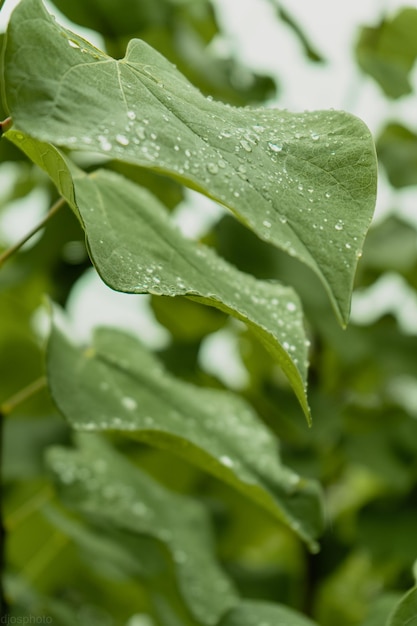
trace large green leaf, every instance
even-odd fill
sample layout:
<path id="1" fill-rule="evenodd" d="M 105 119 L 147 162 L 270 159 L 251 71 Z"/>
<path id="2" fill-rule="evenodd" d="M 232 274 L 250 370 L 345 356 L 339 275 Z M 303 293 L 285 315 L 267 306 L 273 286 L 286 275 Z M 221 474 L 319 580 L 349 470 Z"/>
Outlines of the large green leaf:
<path id="1" fill-rule="evenodd" d="M 233 609 L 222 618 L 218 626 L 316 626 L 311 620 L 282 605 L 276 605 L 263 602 L 245 601 Z"/>
<path id="2" fill-rule="evenodd" d="M 375 27 L 365 27 L 361 30 L 356 50 L 358 62 L 362 69 L 376 80 L 387 96 L 394 98 L 398 98 L 412 92 L 409 76 L 417 57 L 417 40 L 415 35 L 417 27 L 417 9 L 411 7 L 401 9 L 392 19 L 385 19 Z"/>
<path id="3" fill-rule="evenodd" d="M 95 519 L 106 521 L 117 528 L 134 533 L 149 535 L 165 544 L 170 551 L 174 561 L 182 593 L 195 616 L 205 624 L 215 623 L 223 612 L 236 603 L 236 594 L 229 580 L 224 574 L 213 557 L 212 539 L 206 515 L 201 505 L 186 497 L 168 491 L 149 476 L 131 464 L 102 441 L 90 435 L 80 438 L 80 449 L 51 448 L 48 452 L 48 463 L 59 479 L 65 500 L 78 510 Z"/>
<path id="4" fill-rule="evenodd" d="M 322 529 L 322 514 L 319 488 L 315 482 L 303 479 L 283 466 L 279 460 L 276 440 L 243 399 L 228 392 L 196 387 L 172 377 L 163 368 L 158 360 L 131 336 L 117 330 L 101 329 L 97 332 L 91 347 L 86 351 L 73 346 L 55 326 L 51 334 L 48 350 L 48 377 L 51 393 L 58 407 L 74 428 L 83 431 L 120 431 L 131 437 L 163 449 L 167 449 L 233 486 L 280 520 L 288 524 L 314 548 L 314 540 Z"/>
<path id="5" fill-rule="evenodd" d="M 224 261 L 208 248 L 186 239 L 171 225 L 166 210 L 150 193 L 115 173 L 99 170 L 88 176 L 77 168 L 54 147 L 37 141 L 19 132 L 9 130 L 8 137 L 49 174 L 63 196 L 81 219 L 86 232 L 88 244 L 93 262 L 105 282 L 115 290 L 133 293 L 151 293 L 168 296 L 186 295 L 227 312 L 248 324 L 254 333 L 272 353 L 291 383 L 308 419 L 310 415 L 306 397 L 307 347 L 299 299 L 294 290 L 276 283 L 263 282 L 239 271 Z"/>
<path id="6" fill-rule="evenodd" d="M 332 111 L 307 112 L 295 114 L 277 110 L 237 109 L 206 99 L 167 61 L 141 40 L 131 40 L 125 59 L 115 61 L 79 37 L 57 25 L 38 0 L 22 0 L 13 14 L 8 31 L 5 58 L 5 71 L 8 106 L 18 129 L 40 140 L 75 149 L 94 151 L 165 173 L 206 194 L 229 208 L 262 238 L 273 243 L 312 267 L 323 280 L 342 322 L 348 319 L 352 285 L 357 261 L 374 208 L 376 173 L 374 147 L 369 131 L 361 121 L 347 113 Z"/>
<path id="7" fill-rule="evenodd" d="M 414 587 L 401 599 L 388 620 L 387 626 L 417 626 L 417 587 Z"/>

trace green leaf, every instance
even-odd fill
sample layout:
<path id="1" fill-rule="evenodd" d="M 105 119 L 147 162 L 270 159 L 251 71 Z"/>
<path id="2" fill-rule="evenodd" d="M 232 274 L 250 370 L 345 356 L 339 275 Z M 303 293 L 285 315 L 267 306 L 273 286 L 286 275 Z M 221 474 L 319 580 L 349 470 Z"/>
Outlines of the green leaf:
<path id="1" fill-rule="evenodd" d="M 315 626 L 315 623 L 291 609 L 284 606 L 266 603 L 265 602 L 245 601 L 240 604 L 221 619 L 218 626 Z"/>
<path id="2" fill-rule="evenodd" d="M 387 96 L 395 99 L 408 94 L 412 92 L 409 76 L 417 57 L 417 41 L 415 35 L 417 27 L 417 9 L 411 7 L 402 9 L 391 19 L 384 19 L 377 27 L 365 27 L 361 30 L 356 49 L 357 60 L 362 70 L 374 78 L 383 90 Z"/>
<path id="3" fill-rule="evenodd" d="M 401 124 L 397 123 L 390 123 L 385 126 L 377 141 L 377 149 L 378 155 L 387 173 L 390 183 L 395 187 L 401 187 L 417 184 L 417 134 Z"/>
<path id="4" fill-rule="evenodd" d="M 246 323 L 279 363 L 294 389 L 308 420 L 310 416 L 306 395 L 307 347 L 299 299 L 293 289 L 274 283 L 262 282 L 240 272 L 220 258 L 209 248 L 186 239 L 173 227 L 163 206 L 150 193 L 116 174 L 102 169 L 88 176 L 72 164 L 54 147 L 34 140 L 19 132 L 9 131 L 8 137 L 24 150 L 33 161 L 45 169 L 81 220 L 85 229 L 90 253 L 97 270 L 105 282 L 115 290 L 132 293 L 151 293 L 168 296 L 186 295 L 233 315 Z"/>
<path id="5" fill-rule="evenodd" d="M 315 549 L 314 540 L 322 530 L 322 513 L 319 487 L 315 482 L 303 479 L 286 468 L 279 461 L 276 440 L 243 399 L 228 392 L 196 387 L 173 377 L 165 371 L 158 360 L 133 337 L 117 330 L 101 329 L 97 332 L 91 347 L 84 351 L 72 345 L 55 326 L 49 341 L 47 363 L 50 391 L 58 407 L 74 428 L 83 431 L 120 431 L 130 437 L 172 452 L 229 484 L 272 514 L 277 519 L 286 523 Z"/>
<path id="6" fill-rule="evenodd" d="M 417 626 L 417 587 L 415 587 L 405 594 L 396 607 L 387 622 L 387 626 Z"/>
<path id="7" fill-rule="evenodd" d="M 141 40 L 131 40 L 124 59 L 115 61 L 82 39 L 57 25 L 38 0 L 23 0 L 15 10 L 9 26 L 5 60 L 5 71 L 8 105 L 17 128 L 40 140 L 75 149 L 93 151 L 158 171 L 176 179 L 225 205 L 262 238 L 285 250 L 314 269 L 323 281 L 342 323 L 348 319 L 352 286 L 357 261 L 375 204 L 376 166 L 373 143 L 369 131 L 360 120 L 344 112 L 324 111 L 293 114 L 286 111 L 262 109 L 237 109 L 206 99 L 167 61 Z M 36 50 L 27 46 L 27 41 L 37 41 Z"/>
<path id="8" fill-rule="evenodd" d="M 90 435 L 79 438 L 80 448 L 76 450 L 57 448 L 49 449 L 47 456 L 48 462 L 60 482 L 65 501 L 78 510 L 95 519 L 106 521 L 117 528 L 140 534 L 150 535 L 166 545 L 174 561 L 182 593 L 194 614 L 206 624 L 215 623 L 223 612 L 236 602 L 236 594 L 230 582 L 212 556 L 212 539 L 206 515 L 201 505 L 184 496 L 170 492 L 125 459 L 102 441 Z"/>

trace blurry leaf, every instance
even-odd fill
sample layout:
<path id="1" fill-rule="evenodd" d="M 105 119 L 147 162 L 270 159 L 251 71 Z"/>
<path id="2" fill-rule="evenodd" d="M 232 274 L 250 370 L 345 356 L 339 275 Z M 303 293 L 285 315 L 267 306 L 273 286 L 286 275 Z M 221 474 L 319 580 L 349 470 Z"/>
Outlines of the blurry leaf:
<path id="1" fill-rule="evenodd" d="M 45 417 L 33 419 L 11 418 L 5 421 L 4 430 L 3 475 L 3 481 L 30 479 L 44 474 L 43 457 L 44 449 L 53 443 L 63 443 L 66 439 L 67 430 L 59 417 Z"/>
<path id="2" fill-rule="evenodd" d="M 384 19 L 377 27 L 362 27 L 356 49 L 357 60 L 362 70 L 374 78 L 387 95 L 392 98 L 398 98 L 412 92 L 412 87 L 409 80 L 409 76 L 417 56 L 417 40 L 415 36 L 417 25 L 417 8 L 402 8 L 392 19 Z"/>
<path id="3" fill-rule="evenodd" d="M 87 431 L 121 431 L 127 436 L 170 451 L 229 484 L 272 514 L 277 519 L 290 525 L 292 529 L 313 546 L 322 526 L 320 492 L 316 483 L 299 477 L 280 464 L 275 439 L 244 401 L 231 393 L 197 387 L 174 378 L 165 371 L 155 357 L 141 346 L 136 339 L 120 331 L 102 329 L 97 332 L 92 346 L 86 351 L 74 348 L 55 326 L 50 337 L 48 353 L 48 376 L 51 393 L 59 408 L 75 429 Z"/>
<path id="4" fill-rule="evenodd" d="M 316 603 L 315 614 L 320 626 L 334 626 L 339 623 L 345 626 L 355 626 L 365 618 L 368 607 L 375 593 L 382 583 L 381 576 L 376 573 L 367 554 L 351 550 L 342 565 L 326 579 L 316 595 Z"/>
<path id="5" fill-rule="evenodd" d="M 158 321 L 177 339 L 188 342 L 196 341 L 200 340 L 210 333 L 217 331 L 225 324 L 227 317 L 218 310 L 200 304 L 195 301 L 181 297 L 171 298 L 163 298 L 152 296 L 152 308 Z"/>
<path id="6" fill-rule="evenodd" d="M 5 64 L 8 103 L 17 128 L 40 140 L 75 149 L 93 151 L 165 173 L 227 206 L 263 239 L 268 240 L 301 260 L 317 272 L 325 286 L 341 321 L 347 323 L 352 285 L 358 257 L 371 219 L 375 201 L 376 163 L 371 135 L 363 122 L 346 113 L 329 111 L 294 114 L 276 110 L 234 109 L 202 97 L 169 62 L 140 40 L 132 40 L 124 60 L 114 61 L 78 36 L 58 26 L 43 8 L 39 0 L 23 0 L 14 11 L 9 27 Z M 24 54 L 25 42 L 37 38 L 37 53 Z"/>
<path id="7" fill-rule="evenodd" d="M 373 555 L 373 560 L 380 564 L 384 564 L 397 576 L 399 572 L 410 571 L 417 552 L 409 547 L 415 543 L 415 514 L 413 498 L 411 496 L 411 502 L 407 504 L 407 500 L 398 501 L 391 507 L 388 499 L 381 504 L 377 503 L 361 512 L 358 536 L 358 542 L 362 547 Z"/>
<path id="8" fill-rule="evenodd" d="M 170 555 L 169 547 L 149 534 L 133 532 L 122 524 L 113 525 L 108 519 L 105 510 L 103 515 L 92 514 L 81 506 L 85 518 L 84 521 L 70 517 L 51 507 L 46 511 L 47 518 L 61 530 L 73 539 L 80 549 L 80 555 L 88 570 L 92 570 L 98 577 L 107 579 L 112 589 L 112 614 L 119 624 L 122 620 L 121 612 L 117 604 L 124 601 L 123 614 L 123 623 L 127 616 L 125 612 L 136 613 L 140 610 L 159 615 L 161 599 L 168 608 L 169 615 L 179 615 L 181 626 L 198 626 L 186 605 L 179 588 L 175 562 Z M 126 589 L 128 583 L 133 592 L 133 602 L 129 602 L 130 594 L 120 594 L 120 586 L 123 582 Z M 71 496 L 68 501 L 72 508 L 80 509 L 80 503 L 71 501 Z M 62 492 L 64 500 L 69 498 L 65 487 Z"/>
<path id="9" fill-rule="evenodd" d="M 140 37 L 159 52 L 178 68 L 178 70 L 204 94 L 235 106 L 242 106 L 264 101 L 273 97 L 276 91 L 276 86 L 274 81 L 271 77 L 255 73 L 241 64 L 238 59 L 230 56 L 221 57 L 206 46 L 206 42 L 196 33 L 193 27 L 185 22 L 178 21 L 169 25 L 170 31 L 159 31 L 155 33 L 147 33 L 146 37 Z"/>
<path id="10" fill-rule="evenodd" d="M 86 231 L 88 245 L 93 262 L 104 281 L 115 290 L 133 293 L 150 293 L 169 296 L 187 295 L 202 303 L 214 306 L 246 323 L 279 363 L 293 388 L 309 421 L 310 417 L 306 394 L 307 349 L 299 300 L 293 289 L 274 283 L 261 282 L 248 275 L 244 275 L 221 259 L 209 248 L 186 239 L 170 223 L 166 211 L 149 192 L 106 170 L 99 170 L 88 176 L 67 161 L 55 147 L 39 142 L 17 132 L 9 131 L 9 136 L 37 163 L 48 172 L 62 194 L 80 218 Z"/>
<path id="11" fill-rule="evenodd" d="M 400 188 L 405 186 L 417 184 L 417 135 L 406 127 L 398 123 L 390 123 L 385 126 L 377 141 L 377 149 L 378 155 L 387 173 L 389 180 L 394 187 Z"/>
<path id="12" fill-rule="evenodd" d="M 0 272 L 0 329 L 0 358 L 1 386 L 0 405 L 11 396 L 43 375 L 43 352 L 32 326 L 32 319 L 33 311 L 42 303 L 42 295 L 47 287 L 47 276 L 39 274 L 34 274 L 30 277 L 19 268 L 10 265 Z M 46 398 L 36 396 L 25 405 L 24 409 L 35 413 L 44 412 L 45 407 L 42 402 Z"/>
<path id="13" fill-rule="evenodd" d="M 294 626 L 315 626 L 315 623 L 306 617 L 285 606 L 251 601 L 244 601 L 224 616 L 220 621 L 218 626 Z"/>
<path id="14" fill-rule="evenodd" d="M 184 198 L 184 190 L 183 186 L 173 179 L 162 176 L 154 171 L 118 161 L 113 161 L 108 164 L 108 168 L 113 170 L 141 186 L 145 187 L 157 197 L 168 209 L 172 209 L 178 205 Z"/>
<path id="15" fill-rule="evenodd" d="M 54 0 L 54 5 L 72 21 L 85 27 L 98 31 L 105 37 L 113 38 L 125 35 L 132 35 L 148 28 L 163 24 L 168 20 L 171 14 L 171 2 L 166 0 L 143 0 L 133 3 L 129 0 L 118 0 L 117 8 L 112 1 L 104 0 L 94 0 L 87 2 L 80 0 Z"/>
<path id="16" fill-rule="evenodd" d="M 359 624 L 362 626 L 381 626 L 386 625 L 387 616 L 391 613 L 399 598 L 399 593 L 385 593 L 372 603 L 365 620 Z"/>
<path id="17" fill-rule="evenodd" d="M 362 264 L 362 268 L 365 266 L 381 271 L 390 271 L 405 272 L 412 269 L 417 259 L 417 233 L 416 228 L 394 215 L 390 215 L 381 222 L 377 223 L 369 232 L 365 243 Z"/>
<path id="18" fill-rule="evenodd" d="M 403 597 L 394 610 L 387 622 L 387 626 L 417 626 L 417 587 L 414 587 Z"/>
<path id="19" fill-rule="evenodd" d="M 60 482 L 60 489 L 66 502 L 76 509 L 93 518 L 103 519 L 120 529 L 151 536 L 166 544 L 174 560 L 182 592 L 193 613 L 205 624 L 213 624 L 224 611 L 235 603 L 235 593 L 229 581 L 224 575 L 212 556 L 212 541 L 204 509 L 197 503 L 185 497 L 171 493 L 132 465 L 102 441 L 89 435 L 79 438 L 79 450 L 55 448 L 49 450 L 47 456 L 48 463 Z"/>

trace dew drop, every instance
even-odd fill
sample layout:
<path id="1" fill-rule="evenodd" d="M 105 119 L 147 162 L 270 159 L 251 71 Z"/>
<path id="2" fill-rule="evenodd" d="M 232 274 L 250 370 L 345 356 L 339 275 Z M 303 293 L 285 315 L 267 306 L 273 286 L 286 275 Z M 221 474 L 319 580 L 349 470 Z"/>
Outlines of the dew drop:
<path id="1" fill-rule="evenodd" d="M 232 459 L 229 457 L 225 455 L 221 456 L 220 455 L 219 459 L 222 464 L 227 467 L 233 467 L 234 464 Z"/>
<path id="2" fill-rule="evenodd" d="M 208 163 L 207 166 L 207 170 L 212 174 L 217 174 L 218 172 L 218 166 L 214 163 Z"/>
<path id="3" fill-rule="evenodd" d="M 276 143 L 270 142 L 268 142 L 268 146 L 272 152 L 278 153 L 282 151 L 283 147 L 282 145 Z"/>
<path id="4" fill-rule="evenodd" d="M 128 410 L 133 410 L 137 408 L 137 402 L 132 398 L 127 396 L 122 398 L 122 405 Z"/>
<path id="5" fill-rule="evenodd" d="M 99 134 L 98 139 L 100 146 L 100 148 L 104 151 L 109 151 L 112 149 L 112 145 L 104 135 L 100 135 Z"/>
<path id="6" fill-rule="evenodd" d="M 127 146 L 129 144 L 129 140 L 126 136 L 121 134 L 117 134 L 116 136 L 116 140 L 119 144 L 123 146 Z"/>
<path id="7" fill-rule="evenodd" d="M 267 220 L 265 220 L 264 219 L 263 224 L 266 228 L 271 228 L 271 222 Z"/>
<path id="8" fill-rule="evenodd" d="M 295 303 L 292 302 L 288 302 L 286 306 L 287 310 L 291 312 L 294 312 L 296 310 L 296 306 Z"/>
<path id="9" fill-rule="evenodd" d="M 250 144 L 247 140 L 242 140 L 241 139 L 240 144 L 245 151 L 249 153 L 252 152 L 252 148 Z"/>
<path id="10" fill-rule="evenodd" d="M 320 139 L 320 135 L 316 133 L 311 133 L 311 139 L 314 141 L 318 141 Z"/>
<path id="11" fill-rule="evenodd" d="M 136 113 L 134 111 L 130 110 L 127 112 L 127 116 L 131 121 L 132 119 L 132 121 L 136 119 Z"/>
<path id="12" fill-rule="evenodd" d="M 140 140 L 144 140 L 146 136 L 145 133 L 144 128 L 139 126 L 135 130 L 137 136 Z"/>
<path id="13" fill-rule="evenodd" d="M 343 230 L 343 223 L 344 222 L 340 221 L 336 223 L 335 228 L 335 229 L 339 231 Z"/>
<path id="14" fill-rule="evenodd" d="M 80 48 L 79 44 L 75 41 L 71 39 L 69 39 L 68 42 L 70 46 L 71 47 L 75 49 L 80 49 Z"/>

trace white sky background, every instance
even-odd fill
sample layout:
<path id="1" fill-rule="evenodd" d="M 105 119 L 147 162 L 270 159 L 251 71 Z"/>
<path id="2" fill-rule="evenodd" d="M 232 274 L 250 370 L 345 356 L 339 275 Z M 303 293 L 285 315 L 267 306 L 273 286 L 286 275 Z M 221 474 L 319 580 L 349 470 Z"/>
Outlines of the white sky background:
<path id="1" fill-rule="evenodd" d="M 247 66 L 259 72 L 264 72 L 276 78 L 280 89 L 277 98 L 271 105 L 295 111 L 336 108 L 350 111 L 365 121 L 373 133 L 377 133 L 383 123 L 389 119 L 399 119 L 413 128 L 417 128 L 417 108 L 414 94 L 396 102 L 388 100 L 374 82 L 361 74 L 354 60 L 353 48 L 360 25 L 375 25 L 385 12 L 392 13 L 405 6 L 417 7 L 417 0 L 282 0 L 282 4 L 302 27 L 311 43 L 328 61 L 324 64 L 313 64 L 305 56 L 297 38 L 290 28 L 276 18 L 272 0 L 213 0 L 225 36 L 214 44 L 219 50 L 230 50 Z M 90 316 L 89 327 L 98 322 L 109 322 L 109 314 L 101 320 L 100 311 L 109 310 L 111 297 L 114 303 L 113 311 L 121 310 L 123 315 L 127 315 L 126 324 L 132 328 L 132 312 L 137 309 L 137 298 L 111 292 L 106 297 L 106 306 L 91 306 L 91 292 L 99 303 L 104 288 L 91 272 L 85 288 L 90 293 Z M 405 216 L 417 226 L 416 192 L 412 187 L 397 193 L 387 184 L 381 175 L 376 220 L 394 209 Z M 177 220 L 187 235 L 196 237 L 219 215 L 211 202 L 211 208 L 197 195 L 191 193 L 185 206 L 178 211 Z M 48 4 L 48 9 L 55 14 L 60 22 L 100 46 L 100 41 L 88 31 L 70 23 L 58 13 L 53 5 Z M 17 0 L 7 0 L 0 14 L 0 30 L 4 30 L 11 11 Z M 82 289 L 78 288 L 78 305 L 72 304 L 74 318 L 85 318 L 86 307 L 82 303 Z M 217 357 L 214 367 L 218 374 L 222 364 Z M 411 79 L 417 89 L 417 67 Z M 159 346 L 167 336 L 162 333 L 156 341 Z M 231 360 L 227 358 L 226 370 L 232 368 Z M 386 287 L 386 300 L 391 298 Z M 26 223 L 25 232 L 31 227 Z M 123 325 L 123 318 L 116 321 Z M 86 328 L 79 330 L 85 335 Z M 206 353 L 210 355 L 209 344 Z"/>

